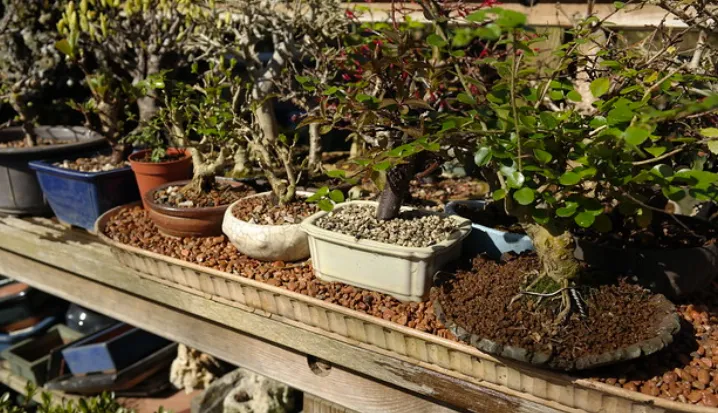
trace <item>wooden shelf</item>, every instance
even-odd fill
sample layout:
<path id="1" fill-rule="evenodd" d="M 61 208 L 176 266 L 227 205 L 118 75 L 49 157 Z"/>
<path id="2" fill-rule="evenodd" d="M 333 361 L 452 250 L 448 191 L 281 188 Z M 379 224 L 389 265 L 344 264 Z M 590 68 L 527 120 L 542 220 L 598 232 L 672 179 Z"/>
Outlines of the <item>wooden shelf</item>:
<path id="1" fill-rule="evenodd" d="M 459 410 L 497 413 L 520 412 L 577 412 L 581 410 L 490 383 L 460 379 L 398 358 L 396 354 L 368 348 L 358 343 L 354 345 L 310 330 L 289 325 L 251 311 L 246 311 L 141 278 L 134 272 L 120 265 L 107 247 L 88 232 L 68 229 L 49 219 L 0 217 L 0 273 L 27 283 L 39 289 L 165 337 L 199 349 L 234 364 L 239 365 L 345 408 L 361 412 L 401 413 L 446 412 Z"/>

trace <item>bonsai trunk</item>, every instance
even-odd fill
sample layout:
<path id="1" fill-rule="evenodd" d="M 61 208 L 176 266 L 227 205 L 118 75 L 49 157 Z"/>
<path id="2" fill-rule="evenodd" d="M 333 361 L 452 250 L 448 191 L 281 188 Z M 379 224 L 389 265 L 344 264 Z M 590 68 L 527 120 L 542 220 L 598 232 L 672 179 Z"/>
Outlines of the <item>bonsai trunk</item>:
<path id="1" fill-rule="evenodd" d="M 126 144 L 120 143 L 113 143 L 112 146 L 112 150 L 110 162 L 114 165 L 119 165 L 123 163 L 131 153 L 131 146 Z"/>
<path id="2" fill-rule="evenodd" d="M 227 158 L 226 150 L 222 149 L 214 160 L 210 160 L 202 154 L 202 152 L 196 148 L 189 148 L 193 162 L 193 177 L 191 181 L 181 189 L 182 193 L 196 195 L 203 192 L 209 192 L 217 175 L 225 165 Z"/>
<path id="3" fill-rule="evenodd" d="M 320 129 L 319 124 L 314 123 L 309 125 L 309 151 L 308 166 L 310 174 L 313 174 L 319 172 L 321 168 L 321 157 L 322 147 Z"/>
<path id="4" fill-rule="evenodd" d="M 27 147 L 34 147 L 37 143 L 37 135 L 35 131 L 31 113 L 22 96 L 17 93 L 13 93 L 11 100 L 11 105 L 18 115 L 21 121 L 21 125 L 24 133 L 24 140 Z"/>
<path id="5" fill-rule="evenodd" d="M 541 265 L 541 274 L 550 278 L 565 287 L 569 282 L 578 278 L 579 272 L 579 261 L 574 257 L 575 245 L 575 240 L 571 233 L 565 230 L 552 225 L 544 226 L 533 223 L 522 225 L 525 230 L 532 240 Z"/>
<path id="6" fill-rule="evenodd" d="M 376 217 L 380 220 L 388 220 L 396 218 L 399 214 L 401 206 L 409 191 L 410 182 L 415 170 L 415 160 L 411 159 L 406 163 L 398 165 L 388 170 L 386 176 L 386 183 L 379 197 Z"/>
<path id="7" fill-rule="evenodd" d="M 137 99 L 138 110 L 139 114 L 139 120 L 140 124 L 153 118 L 158 110 L 155 94 L 150 90 L 148 94 Z M 151 54 L 147 58 L 146 67 L 144 73 L 144 79 L 135 79 L 136 81 L 140 81 L 146 79 L 150 76 L 158 74 L 161 69 L 161 57 L 157 55 Z"/>

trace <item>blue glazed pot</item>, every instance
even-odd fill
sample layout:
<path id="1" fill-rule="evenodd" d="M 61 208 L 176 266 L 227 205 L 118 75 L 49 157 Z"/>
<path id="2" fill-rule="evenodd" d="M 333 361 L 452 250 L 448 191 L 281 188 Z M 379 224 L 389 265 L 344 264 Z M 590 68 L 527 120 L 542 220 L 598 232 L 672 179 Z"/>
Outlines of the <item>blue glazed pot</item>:
<path id="1" fill-rule="evenodd" d="M 527 235 L 503 231 L 481 225 L 476 223 L 472 223 L 472 232 L 464 243 L 465 251 L 473 255 L 483 253 L 487 254 L 491 258 L 498 259 L 503 253 L 510 252 L 520 253 L 533 250 L 533 244 L 531 240 Z M 467 200 L 465 201 L 452 201 L 446 204 L 445 208 L 445 212 L 453 215 L 459 215 L 456 211 L 457 205 L 462 205 L 477 210 L 483 210 L 486 206 L 488 202 L 481 200 Z"/>
<path id="2" fill-rule="evenodd" d="M 30 168 L 36 171 L 41 188 L 51 208 L 59 220 L 65 223 L 90 230 L 94 230 L 94 223 L 98 217 L 111 208 L 139 200 L 140 197 L 135 178 L 129 166 L 109 171 L 97 172 L 81 172 L 54 166 L 52 161 L 34 161 L 29 163 Z"/>

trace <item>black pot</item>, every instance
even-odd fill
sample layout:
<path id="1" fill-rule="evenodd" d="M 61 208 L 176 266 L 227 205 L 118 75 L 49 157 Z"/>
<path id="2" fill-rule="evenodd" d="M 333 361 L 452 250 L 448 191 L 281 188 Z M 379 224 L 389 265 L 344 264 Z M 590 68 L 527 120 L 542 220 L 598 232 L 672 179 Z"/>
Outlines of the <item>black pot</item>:
<path id="1" fill-rule="evenodd" d="M 627 275 L 631 274 L 636 276 L 641 284 L 654 291 L 674 298 L 688 295 L 702 290 L 710 284 L 718 273 L 718 247 L 714 244 L 699 247 L 666 249 L 632 248 L 619 248 L 595 243 L 579 238 L 576 246 L 575 257 L 595 269 L 609 271 Z M 681 217 L 681 220 L 690 225 L 711 225 L 707 222 L 689 217 Z"/>
<path id="2" fill-rule="evenodd" d="M 71 142 L 57 145 L 47 145 L 28 148 L 0 148 L 0 213 L 6 213 L 19 215 L 26 214 L 39 214 L 47 211 L 48 207 L 35 174 L 28 166 L 28 161 L 53 158 L 78 152 L 101 145 L 105 141 L 103 137 L 82 127 L 54 126 L 41 126 L 34 129 L 40 138 Z M 21 127 L 10 127 L 0 131 L 0 141 L 5 142 L 20 139 L 25 135 Z"/>

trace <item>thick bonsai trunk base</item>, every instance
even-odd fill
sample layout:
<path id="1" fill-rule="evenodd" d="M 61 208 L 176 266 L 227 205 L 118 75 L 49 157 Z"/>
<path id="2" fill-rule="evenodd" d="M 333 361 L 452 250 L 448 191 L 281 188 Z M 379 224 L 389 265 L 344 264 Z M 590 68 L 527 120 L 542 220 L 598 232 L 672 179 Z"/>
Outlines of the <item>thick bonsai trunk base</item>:
<path id="1" fill-rule="evenodd" d="M 573 302 L 569 290 L 573 282 L 579 277 L 580 267 L 579 263 L 574 256 L 575 244 L 574 238 L 570 232 L 551 226 L 544 226 L 532 223 L 523 225 L 524 229 L 531 238 L 540 263 L 539 274 L 524 291 L 515 297 L 518 298 L 527 292 L 550 295 L 559 293 L 562 301 L 560 313 L 556 317 L 555 323 L 559 324 L 565 321 L 573 309 Z"/>
<path id="2" fill-rule="evenodd" d="M 414 174 L 416 161 L 411 158 L 407 163 L 398 165 L 387 171 L 386 184 L 379 197 L 376 217 L 380 220 L 388 220 L 396 218 L 399 215 L 400 209 L 409 191 L 410 181 Z"/>

